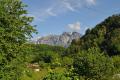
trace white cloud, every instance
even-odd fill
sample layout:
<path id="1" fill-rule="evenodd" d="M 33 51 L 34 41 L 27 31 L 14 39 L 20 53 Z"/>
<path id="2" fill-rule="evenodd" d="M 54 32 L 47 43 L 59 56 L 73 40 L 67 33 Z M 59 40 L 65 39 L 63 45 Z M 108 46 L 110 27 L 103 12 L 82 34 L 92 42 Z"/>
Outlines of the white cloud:
<path id="1" fill-rule="evenodd" d="M 96 0 L 86 0 L 89 5 L 95 5 L 96 4 Z"/>
<path id="2" fill-rule="evenodd" d="M 75 11 L 75 9 L 73 5 L 71 5 L 71 3 L 67 1 L 63 1 L 62 3 L 63 7 L 71 11 Z"/>
<path id="3" fill-rule="evenodd" d="M 87 6 L 85 5 L 91 6 L 96 4 L 96 0 L 51 0 L 54 2 L 49 5 L 45 5 L 47 6 L 45 8 L 41 8 L 38 10 L 32 12 L 32 15 L 36 16 L 35 19 L 42 21 L 43 21 L 52 16 L 54 17 L 59 15 L 62 14 L 72 11 L 72 12 L 77 11 L 82 7 Z"/>
<path id="4" fill-rule="evenodd" d="M 47 14 L 51 16 L 57 16 L 57 14 L 52 11 L 52 8 L 48 8 L 46 11 L 46 15 Z"/>
<path id="5" fill-rule="evenodd" d="M 54 11 L 52 7 L 48 7 L 50 8 L 42 9 L 38 10 L 31 13 L 29 15 L 34 17 L 36 22 L 37 21 L 43 22 L 44 21 L 51 16 L 57 16 L 57 15 Z"/>
<path id="6" fill-rule="evenodd" d="M 75 22 L 77 23 L 69 24 L 67 25 L 69 26 L 67 26 L 70 31 L 80 31 L 80 22 Z"/>

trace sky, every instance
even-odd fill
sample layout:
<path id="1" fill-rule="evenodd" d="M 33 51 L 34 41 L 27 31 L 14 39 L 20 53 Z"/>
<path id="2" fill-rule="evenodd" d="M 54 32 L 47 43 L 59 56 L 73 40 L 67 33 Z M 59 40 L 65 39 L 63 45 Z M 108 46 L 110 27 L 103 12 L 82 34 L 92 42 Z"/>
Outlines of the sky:
<path id="1" fill-rule="evenodd" d="M 62 34 L 64 32 L 71 32 L 75 31 L 80 33 L 83 34 L 85 33 L 86 29 L 95 27 L 95 25 L 103 21 L 104 21 L 104 19 L 111 15 L 120 13 L 120 0 L 22 0 L 24 3 L 28 5 L 28 7 L 26 8 L 28 11 L 28 16 L 33 16 L 34 18 L 33 25 L 37 25 L 36 30 L 37 28 L 38 34 L 36 35 L 37 34 L 33 34 L 33 37 L 37 37 L 44 36 L 52 34 Z"/>

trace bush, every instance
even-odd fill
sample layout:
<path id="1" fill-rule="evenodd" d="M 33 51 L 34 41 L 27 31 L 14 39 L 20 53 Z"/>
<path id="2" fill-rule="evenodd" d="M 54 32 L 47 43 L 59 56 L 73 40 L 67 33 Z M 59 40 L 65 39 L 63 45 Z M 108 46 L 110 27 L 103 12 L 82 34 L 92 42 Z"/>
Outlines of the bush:
<path id="1" fill-rule="evenodd" d="M 112 58 L 116 72 L 120 74 L 120 56 L 113 56 Z"/>
<path id="2" fill-rule="evenodd" d="M 87 51 L 83 51 L 80 53 L 79 54 L 75 59 L 73 64 L 74 70 L 73 70 L 77 75 L 85 77 L 85 79 L 100 80 L 104 79 L 108 76 L 113 75 L 114 70 L 114 66 L 112 61 L 109 57 L 104 55 L 104 53 L 100 53 L 100 50 L 97 48 L 92 48 Z"/>
<path id="3" fill-rule="evenodd" d="M 67 77 L 62 73 L 50 73 L 42 80 L 72 80 L 68 77 Z"/>
<path id="4" fill-rule="evenodd" d="M 68 67 L 66 66 L 71 66 L 73 63 L 73 59 L 69 57 L 65 56 L 66 57 L 63 57 L 62 61 L 62 65 Z"/>

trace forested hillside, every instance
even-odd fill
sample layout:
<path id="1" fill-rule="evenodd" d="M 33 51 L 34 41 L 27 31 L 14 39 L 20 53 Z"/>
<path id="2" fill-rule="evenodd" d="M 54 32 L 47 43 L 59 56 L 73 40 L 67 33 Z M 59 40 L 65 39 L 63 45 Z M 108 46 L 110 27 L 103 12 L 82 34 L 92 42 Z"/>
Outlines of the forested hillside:
<path id="1" fill-rule="evenodd" d="M 31 25 L 31 23 L 33 19 L 33 17 L 29 17 L 27 14 L 27 10 L 25 10 L 26 5 L 21 2 L 23 1 L 19 0 L 0 0 L 0 80 L 120 80 L 120 14 L 113 15 L 109 17 L 99 24 L 94 27 L 94 28 L 86 30 L 86 33 L 79 39 L 73 40 L 71 45 L 67 48 L 66 48 L 59 46 L 52 46 L 44 44 L 37 44 L 29 43 L 28 40 L 32 37 L 32 33 L 36 33 L 36 31 L 35 26 Z"/>
<path id="2" fill-rule="evenodd" d="M 98 47 L 103 51 L 109 55 L 111 56 L 112 55 L 119 55 L 120 53 L 120 15 L 118 14 L 116 15 L 112 15 L 114 16 L 108 17 L 106 20 L 101 23 L 95 26 L 95 28 L 86 30 L 86 34 L 78 41 L 73 41 L 73 46 L 75 42 L 76 46 L 77 44 L 82 48 L 80 49 L 85 49 L 85 50 L 90 48 L 91 47 Z"/>

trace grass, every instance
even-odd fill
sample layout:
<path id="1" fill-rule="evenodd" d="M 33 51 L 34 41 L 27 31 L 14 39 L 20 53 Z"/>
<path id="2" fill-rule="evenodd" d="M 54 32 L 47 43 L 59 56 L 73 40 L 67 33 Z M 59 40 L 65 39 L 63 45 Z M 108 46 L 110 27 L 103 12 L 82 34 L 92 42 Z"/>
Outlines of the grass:
<path id="1" fill-rule="evenodd" d="M 45 68 L 47 69 L 42 69 L 38 72 L 36 72 L 32 70 L 31 69 L 30 75 L 28 74 L 29 75 L 26 74 L 22 76 L 21 80 L 42 80 L 50 71 L 54 72 L 61 73 L 65 71 L 65 68 L 61 67 L 58 67 L 54 69 Z"/>

